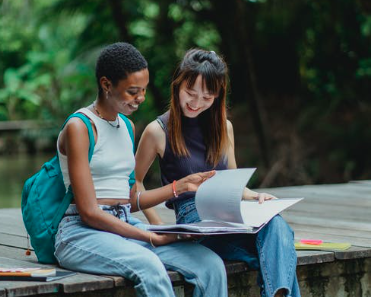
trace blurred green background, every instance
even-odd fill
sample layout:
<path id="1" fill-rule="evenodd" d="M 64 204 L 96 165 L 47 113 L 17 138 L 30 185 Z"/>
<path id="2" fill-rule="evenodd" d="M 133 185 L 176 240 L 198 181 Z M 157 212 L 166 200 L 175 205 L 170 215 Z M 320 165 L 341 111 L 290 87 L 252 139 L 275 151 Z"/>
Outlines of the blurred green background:
<path id="1" fill-rule="evenodd" d="M 146 103 L 131 117 L 136 124 L 137 141 L 146 124 L 166 110 L 172 73 L 186 50 L 193 47 L 199 47 L 220 53 L 228 63 L 230 72 L 230 91 L 228 95 L 229 117 L 234 125 L 238 167 L 258 167 L 257 171 L 249 186 L 254 187 L 265 187 L 344 182 L 357 179 L 371 179 L 371 4 L 368 0 L 310 0 L 295 1 L 291 0 L 177 0 L 139 0 L 135 1 L 103 0 L 72 1 L 64 0 L 1 0 L 0 8 L 0 207 L 19 207 L 21 189 L 25 178 L 37 171 L 41 164 L 53 154 L 58 131 L 66 116 L 80 107 L 90 104 L 95 98 L 94 63 L 103 46 L 116 41 L 127 41 L 136 46 L 148 60 L 151 79 Z M 147 179 L 147 185 L 159 186 L 158 169 L 153 169 Z M 11 128 L 25 120 L 33 120 L 19 128 Z"/>

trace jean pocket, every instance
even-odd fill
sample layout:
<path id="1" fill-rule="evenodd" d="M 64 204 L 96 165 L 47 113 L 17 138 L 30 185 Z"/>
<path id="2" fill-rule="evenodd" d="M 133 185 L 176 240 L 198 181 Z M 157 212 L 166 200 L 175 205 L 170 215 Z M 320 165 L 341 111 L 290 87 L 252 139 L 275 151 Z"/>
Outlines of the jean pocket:
<path id="1" fill-rule="evenodd" d="M 179 208 L 177 213 L 176 214 L 176 218 L 177 224 L 185 224 L 192 223 L 200 221 L 199 216 L 196 209 L 195 203 L 191 203 L 189 204 L 183 205 Z"/>

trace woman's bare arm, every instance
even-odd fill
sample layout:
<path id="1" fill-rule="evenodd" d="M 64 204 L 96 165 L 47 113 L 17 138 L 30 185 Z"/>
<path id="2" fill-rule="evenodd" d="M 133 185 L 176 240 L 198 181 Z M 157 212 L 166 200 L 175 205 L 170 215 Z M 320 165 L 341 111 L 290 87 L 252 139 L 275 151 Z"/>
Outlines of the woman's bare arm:
<path id="1" fill-rule="evenodd" d="M 149 242 L 149 232 L 144 231 L 134 227 L 101 210 L 98 206 L 95 192 L 90 170 L 88 157 L 89 141 L 87 128 L 81 120 L 77 119 L 71 119 L 67 124 L 62 133 L 61 138 L 61 146 L 67 155 L 69 175 L 74 194 L 74 198 L 77 208 L 82 219 L 85 223 L 94 228 L 118 234 L 127 237 Z"/>
<path id="2" fill-rule="evenodd" d="M 161 224 L 162 222 L 160 218 L 154 208 L 147 208 L 149 209 L 144 209 L 142 210 L 145 216 L 150 224 Z M 135 189 L 131 189 L 135 191 L 136 191 L 137 187 L 141 192 L 145 191 L 144 185 L 143 184 L 141 185 L 136 182 L 136 187 L 132 187 Z M 132 121 L 130 120 L 131 125 L 133 130 L 133 134 L 135 135 L 135 127 Z"/>
<path id="3" fill-rule="evenodd" d="M 158 121 L 153 121 L 147 126 L 143 132 L 140 140 L 138 146 L 136 153 L 136 165 L 135 172 L 136 178 L 137 190 L 142 192 L 145 191 L 144 183 L 144 179 L 149 169 L 158 155 L 163 156 L 165 145 L 166 139 L 165 133 L 157 122 Z M 150 224 L 161 224 L 163 223 L 160 217 L 154 209 L 150 207 L 150 209 L 145 210 L 145 214 Z"/>

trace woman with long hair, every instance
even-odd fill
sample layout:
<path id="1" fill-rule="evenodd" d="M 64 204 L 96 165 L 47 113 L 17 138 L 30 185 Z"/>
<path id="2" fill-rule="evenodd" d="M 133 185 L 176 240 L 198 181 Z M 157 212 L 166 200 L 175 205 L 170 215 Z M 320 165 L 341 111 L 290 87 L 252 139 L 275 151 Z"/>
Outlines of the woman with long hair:
<path id="1" fill-rule="evenodd" d="M 198 49 L 191 49 L 185 55 L 174 74 L 171 86 L 170 109 L 148 125 L 142 135 L 136 154 L 136 175 L 138 188 L 144 189 L 143 180 L 149 168 L 157 156 L 159 156 L 162 184 L 167 185 L 178 179 L 198 171 L 232 169 L 237 168 L 235 157 L 233 127 L 226 114 L 226 99 L 228 80 L 228 72 L 226 64 L 215 52 Z M 261 230 L 255 235 L 222 235 L 205 237 L 200 240 L 201 244 L 208 247 L 227 260 L 241 260 L 247 262 L 251 268 L 259 269 L 258 283 L 260 287 L 262 296 L 300 296 L 296 273 L 296 255 L 293 239 L 293 233 L 291 229 L 281 216 L 277 215 Z M 167 201 L 166 206 L 174 209 L 177 223 L 192 223 L 200 220 L 195 205 L 195 192 L 186 192 Z M 258 193 L 245 187 L 242 199 L 256 199 L 262 202 L 276 197 L 265 193 Z"/>

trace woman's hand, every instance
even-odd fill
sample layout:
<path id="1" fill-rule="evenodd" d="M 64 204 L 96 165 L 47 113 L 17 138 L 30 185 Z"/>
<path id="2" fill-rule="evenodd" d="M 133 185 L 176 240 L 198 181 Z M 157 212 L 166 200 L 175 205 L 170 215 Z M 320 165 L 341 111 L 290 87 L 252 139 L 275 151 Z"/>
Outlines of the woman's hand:
<path id="1" fill-rule="evenodd" d="M 150 238 L 150 243 L 155 247 L 165 245 L 174 242 L 178 241 L 178 237 L 177 234 L 172 234 L 168 233 L 160 234 L 152 232 L 151 231 Z"/>
<path id="2" fill-rule="evenodd" d="M 257 193 L 257 195 L 254 199 L 259 201 L 260 204 L 264 202 L 265 201 L 269 200 L 278 199 L 278 198 L 270 194 L 266 193 Z"/>
<path id="3" fill-rule="evenodd" d="M 181 179 L 176 182 L 176 191 L 177 195 L 178 195 L 182 193 L 190 191 L 193 192 L 197 191 L 198 187 L 205 181 L 209 178 L 215 175 L 215 170 L 212 171 L 204 172 L 203 172 L 192 174 L 185 177 Z"/>
<path id="4" fill-rule="evenodd" d="M 165 234 L 151 232 L 150 243 L 155 247 L 168 244 L 173 242 L 184 241 L 195 241 L 200 239 L 204 235 L 199 235 L 181 234 L 177 234 L 163 233 Z"/>
<path id="5" fill-rule="evenodd" d="M 278 199 L 278 198 L 270 194 L 266 193 L 259 193 L 251 190 L 247 188 L 245 188 L 243 194 L 242 200 L 258 200 L 260 204 L 267 200 Z"/>

